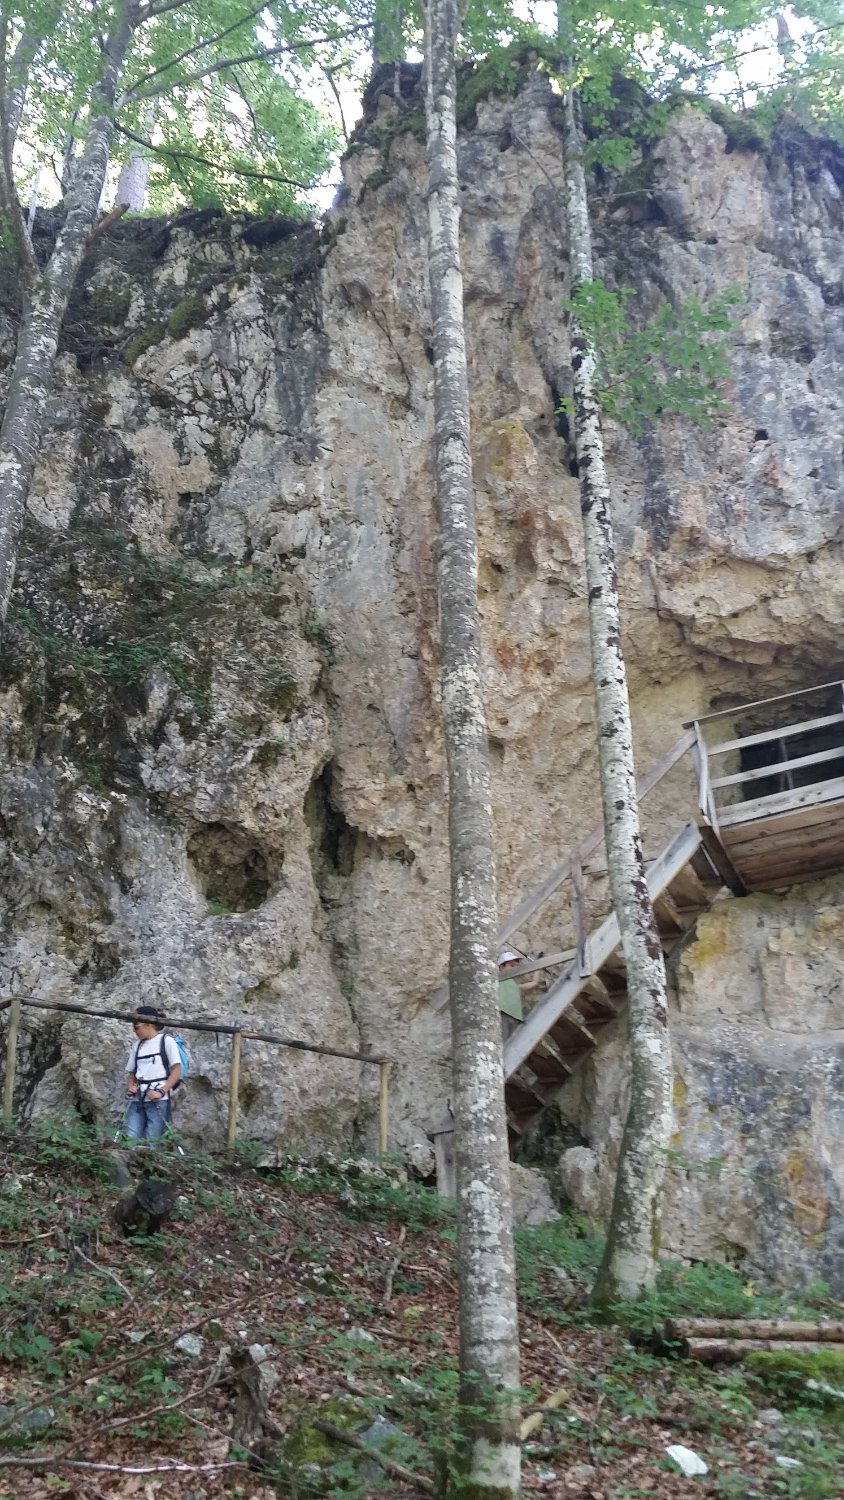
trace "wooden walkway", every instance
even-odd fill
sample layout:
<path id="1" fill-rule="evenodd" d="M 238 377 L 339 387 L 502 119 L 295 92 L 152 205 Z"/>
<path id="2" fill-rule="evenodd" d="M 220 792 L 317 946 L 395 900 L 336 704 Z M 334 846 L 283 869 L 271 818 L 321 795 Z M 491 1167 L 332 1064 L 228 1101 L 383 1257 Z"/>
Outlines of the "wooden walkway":
<path id="1" fill-rule="evenodd" d="M 844 683 L 840 682 L 739 706 L 695 720 L 658 765 L 640 780 L 637 790 L 640 803 L 678 767 L 689 762 L 687 805 L 678 807 L 678 830 L 649 865 L 648 881 L 665 955 L 690 937 L 699 914 L 726 891 L 738 896 L 782 887 L 844 869 Z M 503 1053 L 508 1121 L 514 1142 L 554 1098 L 581 1062 L 595 1051 L 604 1030 L 623 1014 L 627 999 L 626 976 L 617 921 L 606 897 L 604 914 L 588 924 L 587 863 L 604 842 L 599 825 L 527 895 L 499 930 L 499 942 L 506 943 L 564 886 L 569 890 L 574 944 L 510 971 L 513 976 L 546 968 L 555 978 L 508 1040 Z M 438 1179 L 448 1178 L 450 1116 L 432 1132 L 438 1155 Z M 711 742 L 725 718 L 748 731 Z M 816 705 L 809 714 L 804 701 L 814 696 Z"/>

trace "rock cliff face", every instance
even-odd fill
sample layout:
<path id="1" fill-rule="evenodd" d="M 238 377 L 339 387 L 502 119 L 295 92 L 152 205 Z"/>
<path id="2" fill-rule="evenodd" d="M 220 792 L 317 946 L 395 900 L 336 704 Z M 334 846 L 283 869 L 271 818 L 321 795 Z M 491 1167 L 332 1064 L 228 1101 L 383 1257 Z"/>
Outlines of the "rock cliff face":
<path id="1" fill-rule="evenodd" d="M 2 991 L 115 1008 L 141 1002 L 395 1057 L 392 1142 L 427 1161 L 425 1126 L 448 1096 L 448 1016 L 440 998 L 447 946 L 445 783 L 437 697 L 436 557 L 423 147 L 413 122 L 381 99 L 345 163 L 345 197 L 325 229 L 194 217 L 118 228 L 99 243 L 71 313 L 32 508 L 2 683 Z M 705 113 L 684 110 L 629 180 L 594 183 L 596 247 L 605 279 L 634 288 L 645 312 L 661 299 L 743 287 L 727 416 L 708 434 L 671 418 L 644 442 L 610 427 L 632 694 L 641 765 L 657 760 L 693 714 L 837 676 L 844 660 L 841 373 L 844 351 L 843 163 L 831 148 L 786 138 L 765 153 L 737 149 Z M 511 100 L 482 100 L 461 133 L 464 262 L 481 548 L 480 580 L 503 913 L 595 822 L 598 810 L 577 488 L 557 406 L 567 387 L 566 258 L 559 227 L 560 145 L 551 90 L 536 76 Z M 676 967 L 677 1143 L 665 1237 L 683 1255 L 730 1254 L 762 1267 L 841 1280 L 844 1012 L 841 997 L 844 877 L 816 887 L 717 905 Z M 288 1148 L 371 1143 L 378 1073 L 363 1065 L 245 1043 L 240 1133 Z M 27 1010 L 20 1099 L 34 1116 L 72 1107 L 115 1119 L 126 1039 L 121 1030 Z M 605 1203 L 625 1093 L 620 1039 L 563 1096 L 573 1144 L 562 1165 L 569 1190 L 589 1207 Z M 220 1140 L 229 1052 L 212 1040 L 193 1043 L 195 1074 L 179 1122 L 191 1139 Z M 546 950 L 566 940 L 562 915 L 546 912 L 521 938 Z M 669 789 L 650 818 L 653 849 L 677 821 Z"/>

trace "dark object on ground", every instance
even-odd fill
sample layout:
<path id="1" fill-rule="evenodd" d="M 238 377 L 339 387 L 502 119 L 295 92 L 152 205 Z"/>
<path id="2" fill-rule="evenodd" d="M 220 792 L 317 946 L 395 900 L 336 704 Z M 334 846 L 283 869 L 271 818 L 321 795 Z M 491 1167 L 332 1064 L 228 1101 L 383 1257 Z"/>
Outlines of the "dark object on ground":
<path id="1" fill-rule="evenodd" d="M 178 1196 L 178 1188 L 173 1184 L 160 1179 L 150 1178 L 140 1182 L 134 1188 L 123 1193 L 115 1206 L 114 1215 L 126 1235 L 156 1233 L 174 1209 Z"/>

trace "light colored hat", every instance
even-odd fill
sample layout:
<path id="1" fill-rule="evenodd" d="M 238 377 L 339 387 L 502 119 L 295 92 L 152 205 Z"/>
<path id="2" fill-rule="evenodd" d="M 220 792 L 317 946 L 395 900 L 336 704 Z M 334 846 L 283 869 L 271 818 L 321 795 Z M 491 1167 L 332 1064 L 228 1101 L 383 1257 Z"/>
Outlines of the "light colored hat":
<path id="1" fill-rule="evenodd" d="M 509 948 L 504 948 L 500 953 L 497 962 L 499 967 L 506 963 L 516 961 L 522 961 L 523 955 L 514 950 Z"/>

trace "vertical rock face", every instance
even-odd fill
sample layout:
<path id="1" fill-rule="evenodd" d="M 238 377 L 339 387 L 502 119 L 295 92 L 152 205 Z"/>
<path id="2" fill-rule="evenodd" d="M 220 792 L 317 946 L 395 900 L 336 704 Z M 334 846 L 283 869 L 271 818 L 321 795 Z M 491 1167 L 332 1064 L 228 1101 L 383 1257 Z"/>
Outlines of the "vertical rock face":
<path id="1" fill-rule="evenodd" d="M 413 112 L 377 98 L 346 162 L 343 200 L 325 228 L 194 215 L 117 228 L 103 240 L 70 316 L 31 513 L 1 682 L 3 991 L 115 1008 L 142 1002 L 396 1058 L 392 1141 L 417 1147 L 448 1093 L 446 817 L 439 711 L 424 155 Z M 844 657 L 841 408 L 844 344 L 841 158 L 823 144 L 785 138 L 765 153 L 737 149 L 706 114 L 684 110 L 628 179 L 594 183 L 596 249 L 608 284 L 633 287 L 644 315 L 661 300 L 742 288 L 727 412 L 710 433 L 672 417 L 639 442 L 609 425 L 630 673 L 641 766 L 656 761 L 694 713 L 837 676 Z M 567 394 L 566 259 L 559 226 L 560 147 L 550 89 L 530 75 L 513 100 L 485 99 L 467 116 L 461 140 L 464 260 L 481 551 L 480 581 L 503 912 L 596 821 L 598 810 L 577 488 L 558 402 Z M 681 1253 L 734 1253 L 773 1267 L 778 1212 L 793 1216 L 790 1272 L 830 1275 L 842 1199 L 836 1084 L 844 1032 L 835 997 L 841 881 L 716 908 L 678 968 L 678 1153 L 693 1163 L 673 1170 L 666 1240 Z M 244 1044 L 241 1133 L 290 1147 L 372 1142 L 377 1071 L 363 1064 Z M 125 1046 L 122 1029 L 28 1011 L 20 1096 L 35 1115 L 69 1106 L 116 1117 Z M 623 1073 L 610 1048 L 563 1106 L 580 1131 L 576 1194 L 601 1203 L 623 1103 Z M 193 1043 L 195 1077 L 181 1107 L 185 1133 L 213 1144 L 223 1131 L 228 1053 L 212 1039 Z M 562 946 L 553 909 L 522 934 L 535 949 Z M 652 813 L 651 849 L 676 827 L 670 794 Z M 693 1164 L 714 1153 L 724 1170 L 701 1172 Z"/>

